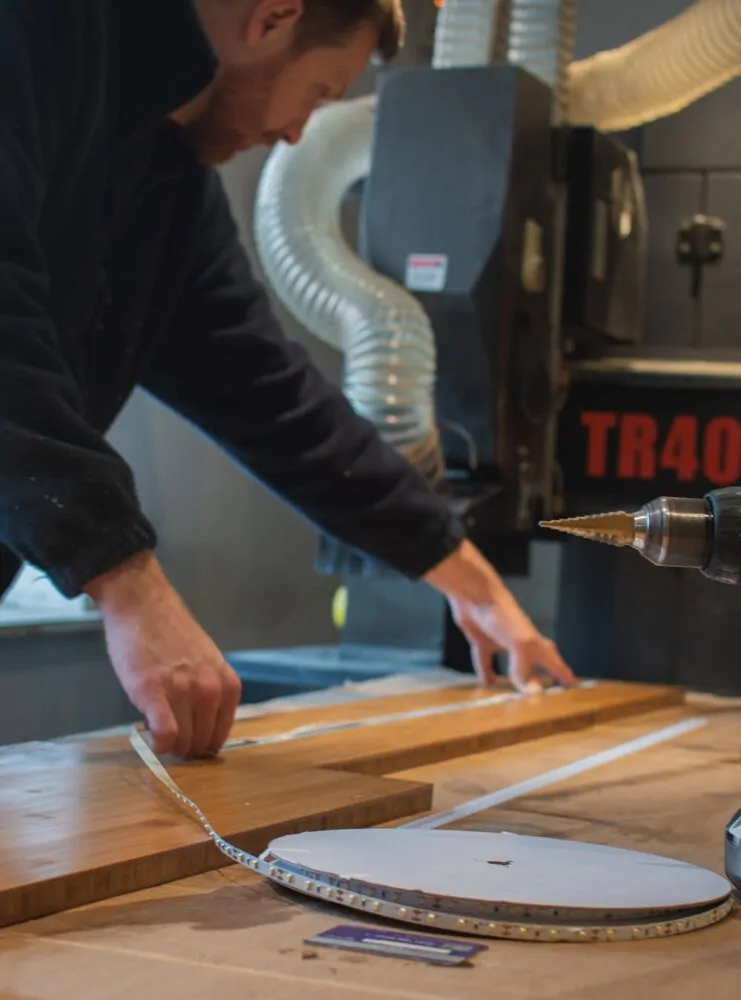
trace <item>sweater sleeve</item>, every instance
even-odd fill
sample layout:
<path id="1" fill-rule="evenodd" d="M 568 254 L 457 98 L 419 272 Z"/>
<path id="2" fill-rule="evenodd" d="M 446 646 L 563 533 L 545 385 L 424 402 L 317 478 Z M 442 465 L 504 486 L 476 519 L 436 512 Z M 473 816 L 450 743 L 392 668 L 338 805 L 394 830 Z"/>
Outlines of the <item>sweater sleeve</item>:
<path id="1" fill-rule="evenodd" d="M 0 5 L 0 541 L 18 557 L 40 568 L 66 597 L 78 596 L 86 582 L 137 551 L 154 545 L 154 531 L 139 509 L 130 468 L 86 421 L 77 379 L 67 363 L 49 309 L 50 281 L 39 233 L 52 166 L 65 147 L 69 155 L 69 122 L 75 107 L 73 50 L 76 27 L 72 11 L 65 13 L 65 5 L 31 4 L 10 0 Z"/>
<path id="2" fill-rule="evenodd" d="M 189 419 L 273 491 L 324 532 L 407 576 L 417 579 L 450 554 L 461 542 L 462 528 L 440 496 L 396 450 L 384 443 L 373 426 L 355 414 L 341 390 L 324 378 L 303 348 L 287 340 L 277 322 L 264 289 L 253 277 L 217 174 L 204 174 L 203 214 L 198 221 L 196 262 L 182 305 L 147 375 L 147 387 L 166 404 Z"/>

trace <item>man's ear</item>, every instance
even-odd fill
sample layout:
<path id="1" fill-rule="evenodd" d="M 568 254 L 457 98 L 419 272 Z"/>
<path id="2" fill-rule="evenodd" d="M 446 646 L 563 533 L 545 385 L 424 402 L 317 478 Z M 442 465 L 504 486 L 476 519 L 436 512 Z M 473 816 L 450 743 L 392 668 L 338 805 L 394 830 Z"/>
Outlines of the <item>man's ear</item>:
<path id="1" fill-rule="evenodd" d="M 250 13 L 244 40 L 248 46 L 258 46 L 262 43 L 278 41 L 282 35 L 289 36 L 304 12 L 304 0 L 259 0 Z"/>

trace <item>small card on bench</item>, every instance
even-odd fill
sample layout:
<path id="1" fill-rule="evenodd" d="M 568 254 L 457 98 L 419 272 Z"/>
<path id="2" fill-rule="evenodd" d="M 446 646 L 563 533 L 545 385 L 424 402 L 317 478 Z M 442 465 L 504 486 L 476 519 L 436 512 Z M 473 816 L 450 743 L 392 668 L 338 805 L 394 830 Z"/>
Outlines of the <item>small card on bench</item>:
<path id="1" fill-rule="evenodd" d="M 351 925 L 340 925 L 304 941 L 308 945 L 334 947 L 392 957 L 417 960 L 440 965 L 456 965 L 467 964 L 473 956 L 486 949 L 486 946 L 457 940 Z"/>

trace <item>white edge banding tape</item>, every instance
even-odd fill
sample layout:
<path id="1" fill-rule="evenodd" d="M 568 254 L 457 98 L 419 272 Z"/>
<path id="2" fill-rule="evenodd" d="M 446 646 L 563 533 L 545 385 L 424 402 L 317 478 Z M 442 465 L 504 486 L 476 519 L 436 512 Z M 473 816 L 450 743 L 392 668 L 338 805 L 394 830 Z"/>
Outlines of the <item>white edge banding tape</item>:
<path id="1" fill-rule="evenodd" d="M 470 800 L 450 810 L 419 819 L 403 825 L 407 829 L 435 829 L 537 791 L 543 788 L 624 758 L 699 729 L 707 723 L 708 719 L 699 717 L 689 719 L 615 746 L 609 749 L 523 781 Z"/>
<path id="2" fill-rule="evenodd" d="M 491 707 L 511 701 L 532 698 L 515 691 L 498 693 L 487 697 L 450 705 L 442 705 L 356 720 L 343 721 L 334 723 L 324 722 L 312 723 L 283 732 L 262 737 L 248 738 L 236 738 L 227 742 L 225 750 L 268 745 L 350 730 L 375 727 L 397 722 L 419 720 Z M 544 689 L 542 696 L 551 696 L 564 693 L 567 689 L 556 686 Z M 596 681 L 585 681 L 578 684 L 579 689 L 588 689 L 598 686 Z"/>

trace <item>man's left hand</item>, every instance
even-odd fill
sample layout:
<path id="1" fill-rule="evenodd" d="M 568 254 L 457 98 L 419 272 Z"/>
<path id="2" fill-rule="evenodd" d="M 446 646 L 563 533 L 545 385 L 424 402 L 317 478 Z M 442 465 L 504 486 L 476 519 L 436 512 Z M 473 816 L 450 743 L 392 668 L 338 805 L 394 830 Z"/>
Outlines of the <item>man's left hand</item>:
<path id="1" fill-rule="evenodd" d="M 515 688 L 524 693 L 536 693 L 543 689 L 537 673 L 543 671 L 559 684 L 568 687 L 575 685 L 575 676 L 562 658 L 555 644 L 540 633 L 493 568 L 470 542 L 464 541 L 457 551 L 427 575 L 424 580 L 447 597 L 455 621 L 470 643 L 474 667 L 482 684 L 490 685 L 495 681 L 494 656 L 501 651 L 508 655 L 508 678 Z"/>

